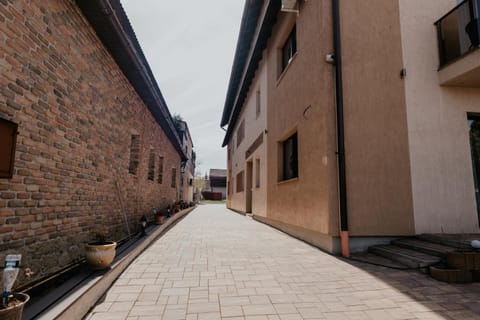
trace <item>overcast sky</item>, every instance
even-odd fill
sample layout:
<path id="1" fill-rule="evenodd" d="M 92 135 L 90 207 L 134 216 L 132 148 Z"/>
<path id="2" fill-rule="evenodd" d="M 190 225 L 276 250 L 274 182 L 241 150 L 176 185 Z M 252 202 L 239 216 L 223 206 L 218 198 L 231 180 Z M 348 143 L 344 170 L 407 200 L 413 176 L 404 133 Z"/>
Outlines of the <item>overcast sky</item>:
<path id="1" fill-rule="evenodd" d="M 206 1 L 190 0 L 175 1 L 165 0 L 121 0 L 142 48 L 164 97 L 172 114 L 178 113 L 187 121 L 197 155 L 197 164 L 202 174 L 210 168 L 226 168 L 226 149 L 220 148 L 225 133 L 219 126 L 235 50 L 243 8 L 244 0 L 210 0 Z"/>

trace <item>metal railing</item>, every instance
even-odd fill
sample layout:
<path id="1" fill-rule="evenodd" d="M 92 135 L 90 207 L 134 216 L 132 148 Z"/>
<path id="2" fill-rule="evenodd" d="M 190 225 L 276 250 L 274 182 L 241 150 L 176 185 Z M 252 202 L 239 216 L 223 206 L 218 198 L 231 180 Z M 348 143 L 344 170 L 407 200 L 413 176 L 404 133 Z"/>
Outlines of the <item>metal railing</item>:
<path id="1" fill-rule="evenodd" d="M 440 68 L 458 59 L 468 53 L 479 48 L 480 48 L 479 40 L 480 20 L 479 22 L 480 10 L 480 0 L 465 0 L 459 4 L 436 22 L 439 48 L 440 62 Z"/>

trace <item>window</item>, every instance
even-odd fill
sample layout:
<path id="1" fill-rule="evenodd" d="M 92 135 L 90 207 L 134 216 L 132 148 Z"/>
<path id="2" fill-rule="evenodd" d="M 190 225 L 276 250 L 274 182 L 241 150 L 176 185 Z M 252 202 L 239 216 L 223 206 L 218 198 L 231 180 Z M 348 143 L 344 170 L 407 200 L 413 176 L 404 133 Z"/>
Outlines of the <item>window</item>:
<path id="1" fill-rule="evenodd" d="M 245 133 L 245 121 L 243 120 L 240 124 L 237 130 L 237 149 L 243 140 Z"/>
<path id="2" fill-rule="evenodd" d="M 255 172 L 256 170 L 255 179 L 255 187 L 258 188 L 260 187 L 260 159 L 256 159 L 255 164 Z"/>
<path id="3" fill-rule="evenodd" d="M 480 117 L 477 115 L 468 115 L 468 120 L 469 134 L 471 157 L 472 161 L 473 177 L 474 186 L 477 208 L 477 214 L 480 219 L 480 193 L 479 189 L 480 181 Z"/>
<path id="4" fill-rule="evenodd" d="M 132 174 L 136 175 L 139 163 L 140 149 L 140 136 L 138 135 L 131 135 L 130 155 L 129 166 L 129 173 Z"/>
<path id="5" fill-rule="evenodd" d="M 162 184 L 163 182 L 163 165 L 164 157 L 159 157 L 159 164 L 158 175 L 157 180 L 158 184 Z"/>
<path id="6" fill-rule="evenodd" d="M 281 71 L 283 72 L 290 62 L 297 51 L 296 34 L 296 26 L 294 26 L 281 50 L 282 52 L 282 66 Z"/>
<path id="7" fill-rule="evenodd" d="M 0 178 L 12 178 L 13 175 L 16 146 L 16 142 L 18 125 L 10 121 L 6 120 L 0 118 L 0 156 Z"/>
<path id="8" fill-rule="evenodd" d="M 176 168 L 172 168 L 172 176 L 171 187 L 174 188 L 176 187 Z"/>
<path id="9" fill-rule="evenodd" d="M 256 119 L 258 119 L 260 115 L 261 111 L 261 95 L 260 90 L 257 90 L 256 95 Z"/>
<path id="10" fill-rule="evenodd" d="M 153 152 L 151 151 L 149 156 L 148 171 L 148 180 L 154 181 L 155 171 L 155 156 Z"/>
<path id="11" fill-rule="evenodd" d="M 237 174 L 237 179 L 236 192 L 243 192 L 244 190 L 244 171 L 241 171 L 241 172 Z"/>
<path id="12" fill-rule="evenodd" d="M 279 180 L 286 180 L 298 177 L 298 164 L 297 141 L 297 133 L 295 133 L 287 139 L 281 143 L 281 147 L 282 151 L 281 153 L 282 157 L 281 161 L 283 165 L 281 166 L 282 170 Z"/>

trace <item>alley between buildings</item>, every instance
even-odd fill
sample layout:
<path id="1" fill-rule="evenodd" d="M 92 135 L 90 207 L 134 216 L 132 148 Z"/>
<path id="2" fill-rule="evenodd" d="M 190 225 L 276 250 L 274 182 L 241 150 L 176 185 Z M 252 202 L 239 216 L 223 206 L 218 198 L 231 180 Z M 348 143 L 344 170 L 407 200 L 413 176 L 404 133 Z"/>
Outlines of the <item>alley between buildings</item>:
<path id="1" fill-rule="evenodd" d="M 436 281 L 417 271 L 402 271 L 348 261 L 328 254 L 261 223 L 228 210 L 222 205 L 201 205 L 158 240 L 133 262 L 86 318 L 90 320 L 113 319 L 164 319 L 213 320 L 217 319 L 242 320 L 353 319 L 478 319 L 480 315 L 478 304 L 479 284 L 451 285 Z"/>

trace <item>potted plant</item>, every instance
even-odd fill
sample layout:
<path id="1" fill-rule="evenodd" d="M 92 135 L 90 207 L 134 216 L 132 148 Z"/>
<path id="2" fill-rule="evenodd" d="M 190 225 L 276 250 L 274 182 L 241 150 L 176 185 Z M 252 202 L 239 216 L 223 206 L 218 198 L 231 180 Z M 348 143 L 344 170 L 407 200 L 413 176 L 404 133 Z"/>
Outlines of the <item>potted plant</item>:
<path id="1" fill-rule="evenodd" d="M 174 213 L 176 213 L 180 211 L 180 201 L 178 201 L 174 203 Z"/>
<path id="2" fill-rule="evenodd" d="M 115 250 L 117 243 L 113 241 L 107 241 L 106 237 L 108 234 L 108 229 L 104 226 L 97 226 L 94 231 L 96 239 L 95 241 L 87 243 L 85 246 L 85 256 L 88 264 L 94 269 L 103 269 L 108 267 L 111 263 L 115 257 Z"/>
<path id="3" fill-rule="evenodd" d="M 162 211 L 160 211 L 155 208 L 153 209 L 153 213 L 155 221 L 155 222 L 157 225 L 161 225 L 163 223 L 163 219 L 164 217 L 162 213 L 160 212 Z"/>
<path id="4" fill-rule="evenodd" d="M 5 265 L 3 273 L 3 292 L 0 303 L 0 319 L 11 320 L 21 320 L 24 306 L 29 300 L 29 296 L 24 293 L 12 293 L 12 287 L 18 275 L 21 255 L 7 255 L 5 261 Z M 33 273 L 27 267 L 24 274 L 29 278 Z"/>
<path id="5" fill-rule="evenodd" d="M 473 240 L 470 245 L 467 245 L 465 240 L 462 245 L 458 245 L 458 249 L 447 252 L 446 261 L 446 266 L 441 266 L 437 267 L 431 266 L 430 271 L 431 276 L 436 279 L 441 281 L 453 283 L 463 283 L 476 281 L 480 281 L 480 251 L 478 250 L 480 246 L 480 240 Z"/>

